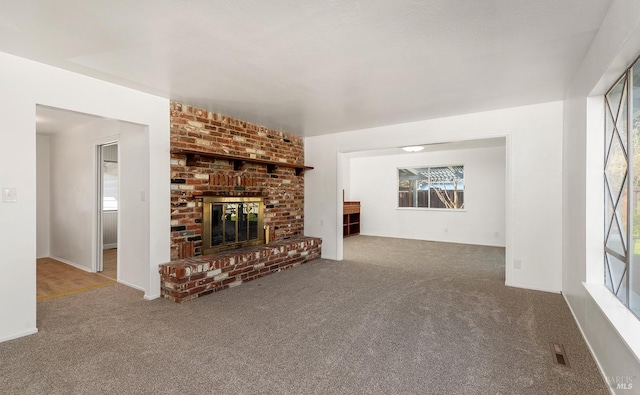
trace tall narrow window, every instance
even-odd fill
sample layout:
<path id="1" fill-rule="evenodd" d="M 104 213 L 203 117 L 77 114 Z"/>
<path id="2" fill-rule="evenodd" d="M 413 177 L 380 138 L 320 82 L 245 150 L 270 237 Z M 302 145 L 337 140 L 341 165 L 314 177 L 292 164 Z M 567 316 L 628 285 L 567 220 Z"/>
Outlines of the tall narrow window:
<path id="1" fill-rule="evenodd" d="M 604 234 L 604 282 L 607 287 L 623 304 L 640 317 L 640 141 L 640 77 L 640 65 L 636 64 L 626 71 L 605 96 L 605 141 L 604 164 L 605 203 Z"/>

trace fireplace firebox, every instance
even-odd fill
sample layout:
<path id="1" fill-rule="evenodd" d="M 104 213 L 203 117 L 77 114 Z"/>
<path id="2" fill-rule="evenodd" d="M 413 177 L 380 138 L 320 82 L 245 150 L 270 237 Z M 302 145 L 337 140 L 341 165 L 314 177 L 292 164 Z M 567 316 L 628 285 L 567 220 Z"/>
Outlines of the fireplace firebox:
<path id="1" fill-rule="evenodd" d="M 217 252 L 265 243 L 264 220 L 264 210 L 263 197 L 203 197 L 203 219 L 202 224 L 203 246 L 203 255 L 209 255 Z"/>

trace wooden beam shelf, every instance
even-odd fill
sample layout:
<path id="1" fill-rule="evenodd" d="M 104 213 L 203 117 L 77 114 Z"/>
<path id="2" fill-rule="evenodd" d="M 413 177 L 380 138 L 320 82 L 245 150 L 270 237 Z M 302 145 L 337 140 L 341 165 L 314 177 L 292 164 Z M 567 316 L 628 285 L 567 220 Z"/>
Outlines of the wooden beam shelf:
<path id="1" fill-rule="evenodd" d="M 196 166 L 196 164 L 201 158 L 214 159 L 219 159 L 228 160 L 231 164 L 232 162 L 235 170 L 242 170 L 243 166 L 247 163 L 266 165 L 267 169 L 267 173 L 274 173 L 278 167 L 295 168 L 295 174 L 298 176 L 303 174 L 305 170 L 311 170 L 315 168 L 303 165 L 285 163 L 233 155 L 220 153 L 199 151 L 184 149 L 175 149 L 171 150 L 171 154 L 186 155 L 186 166 Z"/>

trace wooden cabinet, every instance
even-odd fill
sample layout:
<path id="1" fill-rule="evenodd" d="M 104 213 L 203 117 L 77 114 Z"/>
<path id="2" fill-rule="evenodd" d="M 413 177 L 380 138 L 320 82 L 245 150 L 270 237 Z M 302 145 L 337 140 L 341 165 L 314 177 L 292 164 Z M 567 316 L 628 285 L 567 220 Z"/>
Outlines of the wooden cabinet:
<path id="1" fill-rule="evenodd" d="M 360 233 L 360 202 L 355 202 L 351 201 L 349 202 L 344 202 L 343 207 L 343 237 L 346 237 L 356 235 Z"/>

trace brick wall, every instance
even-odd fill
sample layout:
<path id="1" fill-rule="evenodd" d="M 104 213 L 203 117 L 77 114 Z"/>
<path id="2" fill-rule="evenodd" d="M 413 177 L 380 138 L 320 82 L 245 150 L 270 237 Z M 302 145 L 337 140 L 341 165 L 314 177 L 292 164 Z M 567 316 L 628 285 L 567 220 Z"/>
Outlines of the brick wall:
<path id="1" fill-rule="evenodd" d="M 246 163 L 241 170 L 234 170 L 234 165 L 227 160 L 200 158 L 195 166 L 187 166 L 185 155 L 172 154 L 171 165 L 171 261 L 201 254 L 201 232 L 202 210 L 200 200 L 195 197 L 199 192 L 212 191 L 225 196 L 242 196 L 259 195 L 264 197 L 265 211 L 264 224 L 270 227 L 270 239 L 276 241 L 303 235 L 304 175 L 296 176 L 295 168 L 279 167 L 272 173 L 268 173 L 266 165 Z M 199 108 L 171 101 L 171 149 L 185 149 L 245 157 L 249 159 L 265 160 L 296 165 L 304 165 L 304 153 L 303 138 L 207 111 Z"/>

